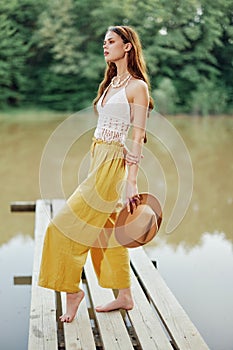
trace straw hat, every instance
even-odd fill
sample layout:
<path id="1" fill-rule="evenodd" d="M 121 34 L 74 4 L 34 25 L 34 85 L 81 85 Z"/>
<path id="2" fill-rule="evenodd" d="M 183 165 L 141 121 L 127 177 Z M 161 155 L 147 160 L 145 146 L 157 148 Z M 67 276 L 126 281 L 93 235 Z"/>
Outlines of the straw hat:
<path id="1" fill-rule="evenodd" d="M 139 194 L 140 202 L 136 209 L 134 209 L 133 214 L 129 213 L 126 206 L 121 210 L 117 218 L 115 225 L 115 236 L 117 241 L 122 245 L 129 248 L 132 248 L 144 245 L 153 239 L 157 233 L 161 224 L 162 218 L 162 212 L 160 204 L 156 197 L 150 194 L 146 193 Z"/>

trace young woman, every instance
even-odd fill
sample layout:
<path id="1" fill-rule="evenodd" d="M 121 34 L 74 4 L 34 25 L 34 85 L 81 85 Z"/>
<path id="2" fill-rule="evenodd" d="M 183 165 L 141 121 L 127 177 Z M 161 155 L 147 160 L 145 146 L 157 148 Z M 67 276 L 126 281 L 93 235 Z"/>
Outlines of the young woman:
<path id="1" fill-rule="evenodd" d="M 121 246 L 114 241 L 114 234 L 111 234 L 118 206 L 123 190 L 122 184 L 125 183 L 125 197 L 127 202 L 128 210 L 132 212 L 138 204 L 137 174 L 145 137 L 146 121 L 149 109 L 154 107 L 148 91 L 149 84 L 141 46 L 137 33 L 131 28 L 126 26 L 117 26 L 108 28 L 103 45 L 105 59 L 107 66 L 104 79 L 100 85 L 94 104 L 99 116 L 91 150 L 91 164 L 87 178 L 76 190 L 68 200 L 66 205 L 53 220 L 49 226 L 46 233 L 42 258 L 39 281 L 40 286 L 66 292 L 67 298 L 67 309 L 65 314 L 60 317 L 61 322 L 72 322 L 85 293 L 79 287 L 82 269 L 85 263 L 88 251 L 90 251 L 92 260 L 99 283 L 102 287 L 115 289 L 119 290 L 117 298 L 108 304 L 95 307 L 97 312 L 105 312 L 121 308 L 128 310 L 133 308 L 133 301 L 130 286 L 129 259 L 127 248 Z M 125 147 L 125 143 L 130 125 L 132 125 L 132 138 L 130 150 Z"/>

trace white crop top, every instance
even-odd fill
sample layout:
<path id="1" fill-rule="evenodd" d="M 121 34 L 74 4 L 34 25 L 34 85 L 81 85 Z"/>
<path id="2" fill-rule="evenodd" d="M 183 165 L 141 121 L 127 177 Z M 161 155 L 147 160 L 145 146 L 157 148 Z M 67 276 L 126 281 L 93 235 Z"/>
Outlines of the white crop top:
<path id="1" fill-rule="evenodd" d="M 108 142 L 118 142 L 124 145 L 125 143 L 130 125 L 130 107 L 127 98 L 126 94 L 125 87 L 120 89 L 113 95 L 103 104 L 103 99 L 107 92 L 108 87 L 98 101 L 97 106 L 98 116 L 99 114 L 97 126 L 95 130 L 94 137 L 101 140 Z"/>

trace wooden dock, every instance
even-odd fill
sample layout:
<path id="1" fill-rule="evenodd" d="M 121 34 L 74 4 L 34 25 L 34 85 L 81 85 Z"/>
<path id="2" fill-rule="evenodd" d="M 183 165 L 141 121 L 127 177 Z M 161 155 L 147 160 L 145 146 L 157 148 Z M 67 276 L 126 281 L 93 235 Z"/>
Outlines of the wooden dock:
<path id="1" fill-rule="evenodd" d="M 50 220 L 63 204 L 64 200 L 39 200 L 29 203 L 17 202 L 11 204 L 12 211 L 35 211 L 35 248 L 32 278 L 31 303 L 28 350 L 91 350 L 95 349 L 118 350 L 142 349 L 149 350 L 205 350 L 209 349 L 198 331 L 174 296 L 145 252 L 142 248 L 130 249 L 132 285 L 132 291 L 135 303 L 133 310 L 127 311 L 114 311 L 107 313 L 96 313 L 94 306 L 108 302 L 114 298 L 114 291 L 99 287 L 90 259 L 87 260 L 84 270 L 82 285 L 86 295 L 80 306 L 75 320 L 71 323 L 61 324 L 58 318 L 65 306 L 65 293 L 59 293 L 37 286 L 38 277 L 44 234 Z"/>

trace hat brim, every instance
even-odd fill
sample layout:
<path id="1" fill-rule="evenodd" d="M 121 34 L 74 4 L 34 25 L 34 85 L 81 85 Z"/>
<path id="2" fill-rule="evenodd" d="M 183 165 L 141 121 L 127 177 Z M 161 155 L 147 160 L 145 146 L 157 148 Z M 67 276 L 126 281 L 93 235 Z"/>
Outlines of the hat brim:
<path id="1" fill-rule="evenodd" d="M 130 228 L 126 225 L 130 215 L 135 215 L 137 210 L 136 208 L 133 213 L 134 214 L 129 213 L 126 204 L 120 212 L 116 220 L 115 227 L 115 237 L 118 243 L 124 246 L 129 248 L 133 248 L 141 246 L 149 242 L 154 238 L 158 231 L 160 227 L 162 220 L 162 211 L 161 206 L 158 200 L 154 195 L 147 193 L 140 193 L 141 202 L 140 202 L 139 206 L 143 205 L 147 205 L 151 208 L 155 215 L 155 221 L 151 222 L 149 230 L 145 233 L 144 231 L 140 236 L 134 237 L 133 232 L 129 231 Z"/>

